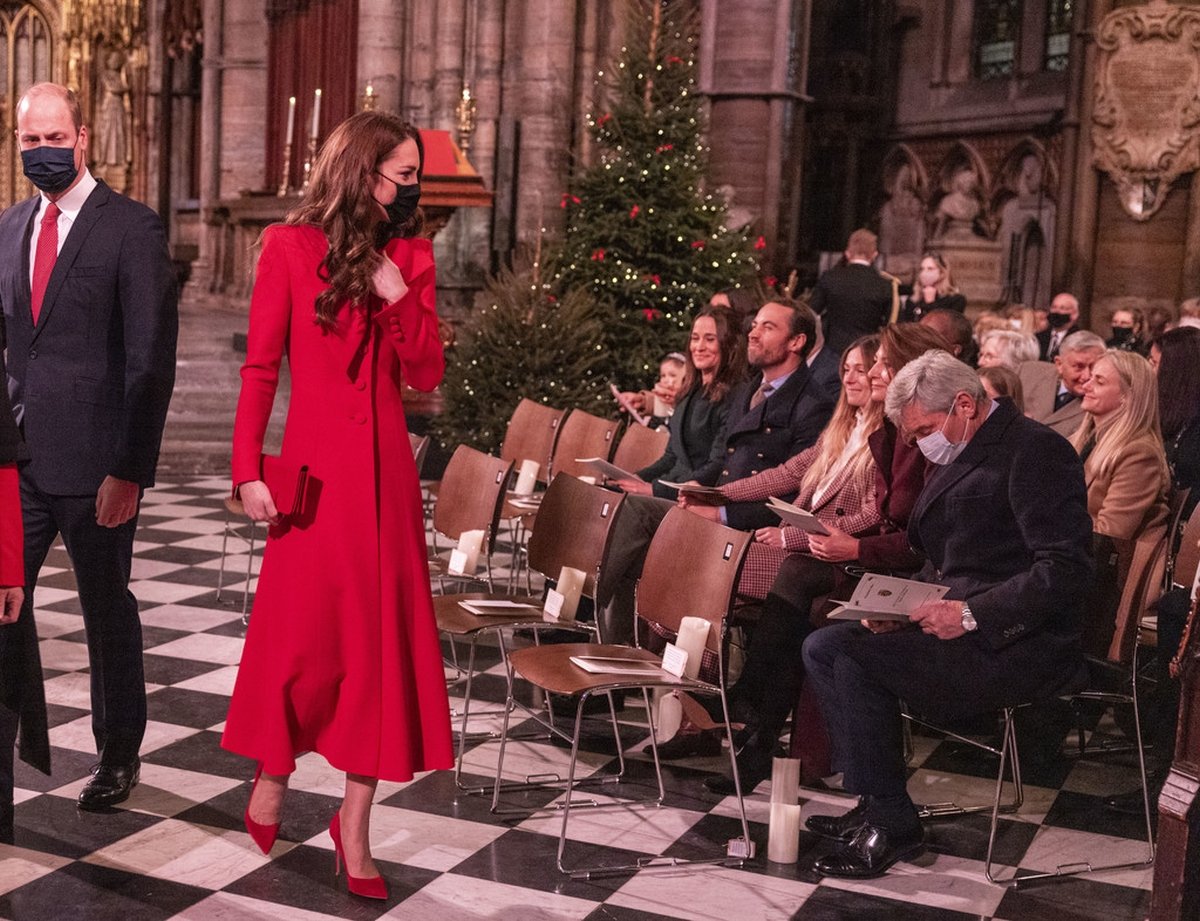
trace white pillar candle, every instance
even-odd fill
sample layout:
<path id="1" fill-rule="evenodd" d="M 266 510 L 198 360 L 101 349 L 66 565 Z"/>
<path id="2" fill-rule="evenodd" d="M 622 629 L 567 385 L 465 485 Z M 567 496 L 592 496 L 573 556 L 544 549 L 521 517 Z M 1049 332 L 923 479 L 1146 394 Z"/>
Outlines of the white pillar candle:
<path id="1" fill-rule="evenodd" d="M 655 740 L 660 744 L 672 738 L 680 728 L 683 714 L 682 703 L 678 693 L 665 688 L 659 688 L 654 690 L 654 704 L 656 709 L 655 722 Z"/>
<path id="2" fill-rule="evenodd" d="M 457 549 L 452 551 L 448 568 L 451 573 L 461 575 L 467 575 L 472 574 L 476 571 L 485 533 L 483 530 L 470 530 L 461 533 Z"/>
<path id="3" fill-rule="evenodd" d="M 583 475 L 578 477 L 579 480 L 590 485 L 596 485 L 597 482 L 596 477 L 588 475 Z"/>
<path id="4" fill-rule="evenodd" d="M 797 862 L 801 814 L 801 806 L 797 804 L 788 804 L 771 802 L 770 809 L 768 840 L 768 859 L 773 862 L 784 864 L 791 864 Z"/>
<path id="5" fill-rule="evenodd" d="M 563 598 L 561 609 L 558 615 L 559 619 L 565 621 L 574 621 L 586 577 L 584 572 L 576 568 L 564 566 L 560 571 L 557 583 L 556 590 Z"/>
<path id="6" fill-rule="evenodd" d="M 286 131 L 286 145 L 292 145 L 294 138 L 295 117 L 296 107 L 296 96 L 290 96 L 289 98 Z"/>
<path id="7" fill-rule="evenodd" d="M 314 96 L 311 127 L 310 137 L 314 139 L 318 138 L 322 94 L 322 90 L 319 88 L 314 91 Z"/>
<path id="8" fill-rule="evenodd" d="M 675 645 L 687 653 L 687 659 L 684 672 L 685 676 L 690 679 L 695 679 L 699 671 L 703 653 L 707 645 L 710 627 L 709 621 L 695 616 L 687 616 L 682 619 Z"/>
<path id="9" fill-rule="evenodd" d="M 773 759 L 771 784 L 771 802 L 791 805 L 797 802 L 799 793 L 800 759 L 777 757 Z"/>
<path id="10" fill-rule="evenodd" d="M 529 495 L 534 491 L 540 466 L 536 460 L 526 459 L 521 463 L 517 480 L 513 493 L 520 495 Z"/>

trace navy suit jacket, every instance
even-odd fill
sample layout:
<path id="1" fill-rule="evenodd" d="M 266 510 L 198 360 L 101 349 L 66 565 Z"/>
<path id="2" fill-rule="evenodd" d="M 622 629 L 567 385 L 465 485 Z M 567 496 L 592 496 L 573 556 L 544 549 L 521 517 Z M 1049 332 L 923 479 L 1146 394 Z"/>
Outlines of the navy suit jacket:
<path id="1" fill-rule="evenodd" d="M 735 390 L 726 398 L 729 408 L 724 430 L 715 443 L 709 462 L 695 472 L 695 479 L 705 485 L 717 485 L 747 477 L 776 466 L 815 443 L 831 416 L 834 403 L 823 389 L 813 381 L 803 361 L 784 385 L 753 409 L 748 405 L 763 381 L 761 372 Z M 725 506 L 728 525 L 744 531 L 778 524 L 778 516 L 769 512 L 763 503 L 732 503 Z"/>
<path id="2" fill-rule="evenodd" d="M 945 641 L 913 629 L 863 637 L 849 653 L 863 666 L 880 675 L 888 688 L 927 716 L 942 717 L 984 712 L 1077 689 L 1087 678 L 1080 644 L 1079 615 L 1092 580 L 1091 526 L 1081 461 L 1069 443 L 1050 429 L 1022 415 L 1004 398 L 954 462 L 931 472 L 909 520 L 909 542 L 928 557 L 920 578 L 949 586 L 947 598 L 968 600 L 979 630 Z"/>
<path id="3" fill-rule="evenodd" d="M 148 487 L 153 483 L 163 429 L 174 382 L 178 322 L 176 285 L 161 221 L 154 211 L 98 183 L 83 205 L 64 242 L 51 274 L 36 329 L 31 317 L 29 245 L 38 197 L 19 203 L 0 215 L 0 294 L 8 352 L 8 390 L 30 457 L 21 472 L 42 492 L 53 495 L 94 495 L 107 474 Z"/>
<path id="4" fill-rule="evenodd" d="M 833 266 L 819 278 L 811 294 L 810 307 L 822 318 L 826 347 L 839 356 L 856 338 L 877 332 L 887 323 L 891 315 L 893 296 L 892 284 L 871 266 L 859 264 L 846 264 Z"/>

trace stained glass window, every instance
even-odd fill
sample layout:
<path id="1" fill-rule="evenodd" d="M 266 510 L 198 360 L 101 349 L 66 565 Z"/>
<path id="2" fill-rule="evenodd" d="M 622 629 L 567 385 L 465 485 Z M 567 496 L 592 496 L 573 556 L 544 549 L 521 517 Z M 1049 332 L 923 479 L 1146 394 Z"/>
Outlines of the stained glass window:
<path id="1" fill-rule="evenodd" d="M 1021 3 L 1017 0 L 980 0 L 976 5 L 974 26 L 975 44 L 975 73 L 981 80 L 1009 76 L 1013 73 L 1021 10 Z"/>
<path id="2" fill-rule="evenodd" d="M 1064 71 L 1067 67 L 1070 38 L 1070 29 L 1074 5 L 1073 0 L 1047 0 L 1046 7 L 1045 69 L 1052 71 Z"/>

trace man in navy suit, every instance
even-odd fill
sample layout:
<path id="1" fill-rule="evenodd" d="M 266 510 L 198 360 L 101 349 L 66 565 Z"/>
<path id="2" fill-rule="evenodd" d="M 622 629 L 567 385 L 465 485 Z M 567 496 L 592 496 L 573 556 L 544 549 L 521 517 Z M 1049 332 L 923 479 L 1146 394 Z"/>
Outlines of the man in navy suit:
<path id="1" fill-rule="evenodd" d="M 777 465 L 815 443 L 832 414 L 833 400 L 811 377 L 805 362 L 815 335 L 816 319 L 809 307 L 797 302 L 780 299 L 766 303 L 757 313 L 748 336 L 747 359 L 756 374 L 729 394 L 729 415 L 707 463 L 695 471 L 694 478 L 701 485 L 712 486 L 749 476 Z M 596 591 L 599 616 L 605 642 L 627 642 L 633 639 L 633 593 L 649 543 L 673 501 L 631 494 L 617 514 L 609 557 Z M 763 503 L 732 503 L 718 509 L 724 523 L 744 531 L 775 524 L 778 520 Z"/>
<path id="2" fill-rule="evenodd" d="M 846 263 L 829 268 L 818 280 L 811 293 L 811 308 L 822 318 L 826 347 L 839 356 L 854 341 L 862 336 L 876 333 L 888 322 L 892 314 L 895 295 L 892 282 L 880 274 L 871 264 L 878 257 L 876 235 L 865 229 L 858 229 L 849 236 L 844 254 Z"/>
<path id="3" fill-rule="evenodd" d="M 929 719 L 954 719 L 1046 699 L 1081 688 L 1088 678 L 1080 644 L 1079 612 L 1092 576 L 1091 525 L 1080 457 L 1065 439 L 1019 413 L 1010 400 L 988 401 L 975 372 L 941 350 L 929 352 L 906 365 L 888 388 L 886 408 L 889 417 L 934 465 L 909 521 L 908 542 L 928 559 L 918 578 L 950 587 L 945 599 L 924 604 L 911 615 L 911 624 L 842 622 L 811 633 L 802 649 L 805 666 L 841 755 L 845 789 L 860 796 L 859 805 L 841 817 L 812 816 L 809 829 L 842 842 L 840 849 L 816 862 L 816 871 L 826 876 L 857 878 L 876 876 L 923 846 L 922 828 L 906 786 L 900 701 Z"/>
<path id="4" fill-rule="evenodd" d="M 88 642 L 93 730 L 100 759 L 79 797 L 80 808 L 99 809 L 125 800 L 138 779 L 140 747 L 146 724 L 146 697 L 137 602 L 129 590 L 133 540 L 142 490 L 153 484 L 161 438 L 174 381 L 178 295 L 161 220 L 151 209 L 115 193 L 92 177 L 85 166 L 89 138 L 75 94 L 63 87 L 45 82 L 31 87 L 17 106 L 17 137 L 25 174 L 41 192 L 0 215 L 0 293 L 8 351 L 8 390 L 29 458 L 19 466 L 24 527 L 26 592 L 21 618 L 29 629 L 33 618 L 33 586 L 53 540 L 60 534 L 74 569 Z M 22 758 L 48 772 L 49 750 L 35 649 L 22 673 L 1 676 L 0 771 L 11 776 L 12 740 L 19 717 Z M 13 660 L 11 646 L 34 634 L 0 627 L 0 658 Z"/>

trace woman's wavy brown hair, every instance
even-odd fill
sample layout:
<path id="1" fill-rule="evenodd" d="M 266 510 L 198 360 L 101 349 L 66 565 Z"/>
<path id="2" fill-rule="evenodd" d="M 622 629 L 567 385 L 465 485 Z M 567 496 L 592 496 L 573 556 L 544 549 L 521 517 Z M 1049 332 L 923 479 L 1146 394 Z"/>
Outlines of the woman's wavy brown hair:
<path id="1" fill-rule="evenodd" d="M 318 153 L 305 199 L 286 216 L 287 224 L 316 224 L 328 239 L 328 250 L 317 269 L 319 277 L 330 285 L 315 301 L 316 322 L 328 330 L 334 325 L 338 308 L 345 301 L 363 305 L 372 291 L 372 275 L 380 260 L 382 213 L 372 194 L 377 169 L 397 145 L 410 138 L 417 144 L 419 155 L 418 180 L 423 173 L 424 149 L 417 128 L 393 115 L 377 112 L 359 112 L 340 123 L 330 134 Z M 420 209 L 398 231 L 397 236 L 414 237 L 424 225 Z"/>

